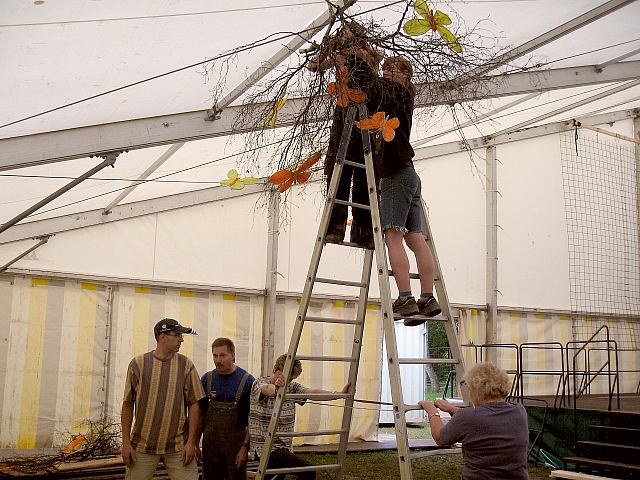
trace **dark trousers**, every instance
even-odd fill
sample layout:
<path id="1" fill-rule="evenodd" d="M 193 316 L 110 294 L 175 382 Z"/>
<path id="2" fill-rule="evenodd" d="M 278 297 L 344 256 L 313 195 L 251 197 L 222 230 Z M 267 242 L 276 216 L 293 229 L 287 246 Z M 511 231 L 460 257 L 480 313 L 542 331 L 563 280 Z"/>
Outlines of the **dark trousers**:
<path id="1" fill-rule="evenodd" d="M 285 448 L 275 449 L 270 455 L 267 468 L 282 468 L 307 466 L 312 465 L 300 457 L 294 454 Z M 292 475 L 298 480 L 315 480 L 316 476 L 316 471 L 307 471 L 309 472 L 292 473 L 288 473 L 288 475 Z M 264 480 L 276 480 L 283 479 L 285 475 L 266 475 Z"/>
<path id="2" fill-rule="evenodd" d="M 336 194 L 336 199 L 348 201 L 351 190 L 352 202 L 362 204 L 369 205 L 369 198 L 367 185 L 366 172 L 364 169 L 353 167 L 349 165 L 344 165 Z M 371 230 L 372 224 L 370 211 L 359 208 L 353 208 L 352 213 L 355 224 L 366 230 Z M 346 222 L 348 214 L 346 205 L 334 205 L 329 226 L 346 226 Z M 327 172 L 327 189 L 332 179 L 333 168 Z"/>
<path id="3" fill-rule="evenodd" d="M 245 438 L 245 432 L 242 431 L 224 434 L 212 434 L 206 435 L 203 439 L 203 480 L 246 480 L 246 467 L 236 468 L 236 456 L 240 449 Z"/>

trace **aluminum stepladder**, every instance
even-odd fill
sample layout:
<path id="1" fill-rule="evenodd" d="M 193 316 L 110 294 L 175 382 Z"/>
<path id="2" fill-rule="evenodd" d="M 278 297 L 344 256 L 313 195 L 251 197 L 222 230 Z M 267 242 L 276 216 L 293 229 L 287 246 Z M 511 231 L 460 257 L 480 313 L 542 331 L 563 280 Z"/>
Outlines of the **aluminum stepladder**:
<path id="1" fill-rule="evenodd" d="M 337 480 L 343 480 L 349 433 L 353 408 L 371 274 L 374 254 L 381 298 L 381 312 L 385 338 L 401 479 L 413 480 L 411 459 L 421 456 L 419 452 L 410 453 L 405 411 L 419 409 L 418 405 L 404 405 L 399 364 L 454 364 L 458 378 L 462 378 L 464 370 L 460 350 L 436 253 L 424 207 L 422 226 L 423 232 L 433 254 L 436 271 L 435 292 L 442 309 L 442 315 L 428 320 L 445 321 L 446 331 L 452 355 L 450 359 L 398 358 L 389 277 L 392 272 L 388 269 L 379 213 L 377 191 L 369 132 L 362 131 L 362 141 L 365 158 L 364 164 L 344 160 L 357 110 L 361 120 L 367 117 L 367 107 L 363 104 L 352 105 L 347 110 L 334 169 L 307 276 L 287 355 L 283 373 L 288 384 L 294 360 L 345 362 L 349 363 L 347 383 L 351 385 L 349 392 L 344 394 L 286 394 L 284 387 L 278 388 L 268 432 L 255 479 L 263 480 L 265 475 L 293 473 L 308 471 L 335 471 Z M 371 211 L 375 250 L 364 249 L 363 269 L 360 282 L 347 281 L 316 277 L 321 258 L 330 217 L 334 204 L 346 205 Z M 340 440 L 336 463 L 301 467 L 279 468 L 267 468 L 274 437 L 297 437 L 339 434 Z M 292 400 L 321 400 L 338 399 L 345 400 L 340 430 L 284 433 L 276 431 L 284 398 Z M 305 322 L 337 323 L 354 325 L 354 334 L 351 357 L 312 356 L 296 355 Z M 359 291 L 355 320 L 306 316 L 315 282 L 356 287 Z M 365 168 L 368 186 L 369 206 L 335 199 L 339 180 L 345 164 L 358 168 Z M 342 242 L 346 246 L 358 246 L 348 242 Z M 411 278 L 419 278 L 417 274 L 410 274 Z"/>

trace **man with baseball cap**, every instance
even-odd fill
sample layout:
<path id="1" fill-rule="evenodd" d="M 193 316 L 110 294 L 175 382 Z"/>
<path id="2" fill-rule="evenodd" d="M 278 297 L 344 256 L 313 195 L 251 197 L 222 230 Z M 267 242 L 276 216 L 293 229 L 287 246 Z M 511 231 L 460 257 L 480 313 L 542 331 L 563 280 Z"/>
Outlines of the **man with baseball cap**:
<path id="1" fill-rule="evenodd" d="M 185 334 L 196 334 L 191 328 L 182 326 L 176 319 L 166 318 L 157 323 L 154 328 L 156 348 L 131 360 L 128 369 L 121 415 L 122 433 L 122 457 L 126 467 L 126 480 L 144 480 L 153 478 L 158 462 L 162 459 L 171 480 L 198 480 L 198 468 L 194 459 L 199 437 L 199 400 L 205 396 L 196 367 L 187 357 L 178 353 Z"/>

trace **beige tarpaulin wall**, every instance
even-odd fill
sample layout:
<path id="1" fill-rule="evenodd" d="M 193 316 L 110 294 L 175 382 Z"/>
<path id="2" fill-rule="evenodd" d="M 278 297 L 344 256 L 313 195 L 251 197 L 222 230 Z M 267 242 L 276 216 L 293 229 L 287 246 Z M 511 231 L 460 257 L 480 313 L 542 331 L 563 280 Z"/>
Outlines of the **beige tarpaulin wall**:
<path id="1" fill-rule="evenodd" d="M 198 332 L 198 336 L 186 336 L 181 352 L 192 358 L 200 374 L 214 367 L 210 352 L 211 341 L 218 336 L 228 336 L 236 341 L 236 363 L 256 375 L 260 373 L 263 297 L 258 293 L 212 292 L 114 285 L 110 286 L 78 281 L 13 276 L 0 278 L 0 396 L 2 402 L 0 424 L 0 448 L 25 448 L 59 446 L 68 443 L 70 433 L 85 431 L 84 420 L 100 418 L 104 414 L 118 419 L 127 365 L 133 356 L 151 350 L 154 345 L 152 329 L 157 320 L 166 316 L 175 317 Z M 379 400 L 380 380 L 382 331 L 377 308 L 368 311 L 362 359 L 357 388 L 359 398 Z M 300 352 L 305 354 L 350 356 L 353 337 L 349 326 L 315 324 L 303 334 Z M 302 384 L 334 390 L 340 389 L 346 377 L 344 364 L 325 361 L 306 368 L 300 380 Z M 299 408 L 298 430 L 332 428 L 338 425 L 341 408 L 308 404 Z M 297 298 L 279 299 L 276 324 L 276 355 L 286 351 L 298 306 Z M 377 409 L 355 409 L 351 438 L 375 439 L 378 415 Z M 311 313 L 326 316 L 330 310 L 337 315 L 354 316 L 354 303 L 325 301 L 312 302 Z M 331 441 L 336 439 L 310 438 L 310 442 Z"/>

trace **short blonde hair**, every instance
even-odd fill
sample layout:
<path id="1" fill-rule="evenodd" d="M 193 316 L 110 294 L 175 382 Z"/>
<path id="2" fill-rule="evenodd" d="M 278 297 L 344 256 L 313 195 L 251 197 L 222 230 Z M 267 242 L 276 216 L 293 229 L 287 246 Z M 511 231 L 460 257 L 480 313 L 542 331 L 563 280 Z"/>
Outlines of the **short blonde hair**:
<path id="1" fill-rule="evenodd" d="M 474 388 L 481 400 L 505 399 L 509 394 L 511 383 L 505 370 L 499 368 L 493 364 L 485 362 L 486 363 L 479 363 L 472 367 L 466 374 L 464 379 L 467 385 Z"/>
<path id="2" fill-rule="evenodd" d="M 302 365 L 299 359 L 295 359 L 293 363 L 290 380 L 297 378 L 302 372 Z M 273 370 L 274 372 L 279 371 L 283 372 L 287 356 L 285 353 L 276 359 Z"/>

